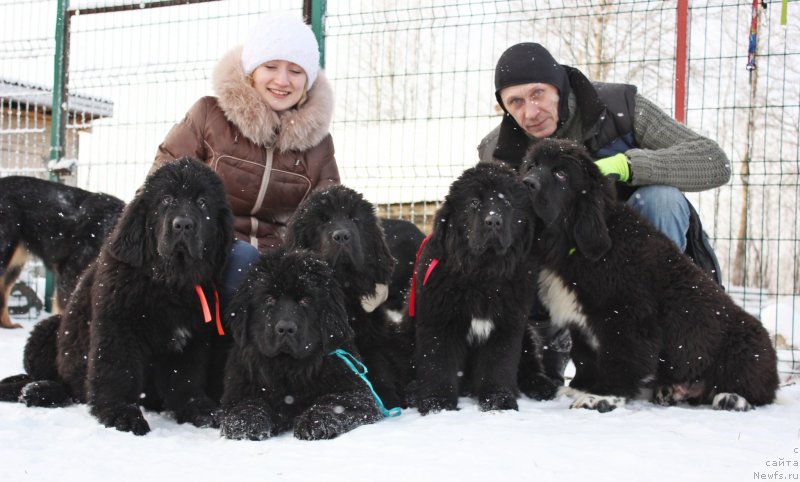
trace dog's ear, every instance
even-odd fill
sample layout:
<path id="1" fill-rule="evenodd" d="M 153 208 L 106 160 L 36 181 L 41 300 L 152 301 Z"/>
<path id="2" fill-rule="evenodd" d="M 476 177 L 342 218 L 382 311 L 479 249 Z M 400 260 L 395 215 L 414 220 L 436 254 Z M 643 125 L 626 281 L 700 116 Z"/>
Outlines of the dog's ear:
<path id="1" fill-rule="evenodd" d="M 340 347 L 348 341 L 353 339 L 355 335 L 353 330 L 349 323 L 344 300 L 344 295 L 338 283 L 331 277 L 326 287 L 327 296 L 321 297 L 319 301 L 321 305 L 319 322 L 321 323 L 322 345 L 324 353 L 328 354 Z"/>
<path id="2" fill-rule="evenodd" d="M 441 204 L 434 217 L 431 235 L 426 247 L 430 246 L 432 258 L 441 258 L 447 252 L 447 245 L 449 236 L 449 232 L 452 228 L 450 225 L 452 214 L 452 208 L 450 202 L 446 201 Z"/>
<path id="3" fill-rule="evenodd" d="M 317 225 L 319 220 L 314 216 L 310 215 L 309 212 L 321 198 L 314 193 L 312 195 L 301 202 L 287 223 L 287 230 L 284 239 L 284 246 L 288 249 L 309 249 L 314 250 L 315 246 L 312 246 L 313 237 L 317 232 Z"/>
<path id="4" fill-rule="evenodd" d="M 573 235 L 579 252 L 591 261 L 597 261 L 612 247 L 612 243 L 605 220 L 605 207 L 600 196 L 601 192 L 596 192 L 594 197 L 591 192 L 581 197 L 577 207 L 575 221 L 573 228 Z"/>
<path id="5" fill-rule="evenodd" d="M 148 245 L 147 206 L 144 199 L 148 191 L 142 190 L 137 195 L 125 208 L 109 238 L 108 245 L 108 251 L 113 257 L 121 262 L 140 268 L 144 263 L 147 256 Z"/>

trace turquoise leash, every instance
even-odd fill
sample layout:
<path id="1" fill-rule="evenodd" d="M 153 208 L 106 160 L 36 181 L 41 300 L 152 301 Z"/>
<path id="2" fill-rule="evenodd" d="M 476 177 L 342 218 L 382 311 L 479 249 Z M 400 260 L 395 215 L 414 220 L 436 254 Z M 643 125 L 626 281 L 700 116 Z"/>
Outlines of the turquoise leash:
<path id="1" fill-rule="evenodd" d="M 342 359 L 347 366 L 364 381 L 371 391 L 379 409 L 384 417 L 395 417 L 401 415 L 402 411 L 400 407 L 396 407 L 387 410 L 383 402 L 374 389 L 371 383 L 366 376 L 368 370 L 365 365 L 348 352 L 340 348 L 330 353 L 330 355 L 335 355 Z M 358 368 L 354 365 L 357 364 Z"/>

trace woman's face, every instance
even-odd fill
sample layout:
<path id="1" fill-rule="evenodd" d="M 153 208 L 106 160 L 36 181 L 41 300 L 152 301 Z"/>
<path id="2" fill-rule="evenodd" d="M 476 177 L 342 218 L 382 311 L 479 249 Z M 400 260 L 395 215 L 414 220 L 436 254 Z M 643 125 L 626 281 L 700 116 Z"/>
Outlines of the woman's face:
<path id="1" fill-rule="evenodd" d="M 299 102 L 303 95 L 307 81 L 307 76 L 303 68 L 291 62 L 282 60 L 273 60 L 265 63 L 256 68 L 252 74 L 252 85 L 274 111 L 281 112 L 293 107 Z"/>

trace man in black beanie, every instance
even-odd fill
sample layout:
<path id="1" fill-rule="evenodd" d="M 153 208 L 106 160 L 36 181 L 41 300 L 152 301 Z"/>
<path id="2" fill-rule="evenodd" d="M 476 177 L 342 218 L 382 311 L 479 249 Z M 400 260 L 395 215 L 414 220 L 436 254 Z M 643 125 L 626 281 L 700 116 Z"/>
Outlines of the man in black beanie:
<path id="1" fill-rule="evenodd" d="M 546 48 L 536 43 L 519 43 L 508 48 L 499 58 L 495 72 L 495 96 L 504 113 L 501 123 L 484 138 L 478 147 L 481 162 L 500 160 L 518 169 L 526 152 L 541 138 L 564 138 L 580 142 L 592 153 L 601 172 L 616 179 L 618 195 L 650 221 L 717 281 L 721 280 L 718 263 L 696 212 L 682 192 L 712 189 L 727 183 L 730 177 L 730 162 L 717 143 L 694 132 L 670 117 L 651 101 L 638 94 L 633 85 L 590 82 L 578 69 L 558 63 Z M 567 332 L 549 333 L 549 315 L 537 300 L 532 319 L 550 340 L 544 351 L 546 373 L 556 381 L 563 383 L 563 374 L 571 344 Z"/>
<path id="2" fill-rule="evenodd" d="M 498 103 L 508 115 L 503 118 L 507 128 L 501 131 L 505 134 L 509 134 L 506 147 L 500 154 L 504 160 L 516 166 L 528 148 L 527 136 L 539 139 L 552 136 L 570 115 L 568 102 L 570 90 L 569 78 L 564 67 L 557 63 L 545 48 L 535 43 L 520 43 L 505 51 L 498 61 L 495 72 L 496 99 Z M 524 108 L 528 99 L 539 107 L 534 116 L 525 116 L 529 111 Z M 508 108 L 501 96 L 501 91 L 508 87 L 506 93 Z M 510 113 L 509 108 L 515 113 Z"/>

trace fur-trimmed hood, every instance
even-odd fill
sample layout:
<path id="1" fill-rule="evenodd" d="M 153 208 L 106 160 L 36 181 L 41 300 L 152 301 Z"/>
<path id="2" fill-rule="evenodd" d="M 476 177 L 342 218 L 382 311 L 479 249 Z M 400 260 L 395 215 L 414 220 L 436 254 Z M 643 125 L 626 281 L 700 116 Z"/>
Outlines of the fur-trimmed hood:
<path id="1" fill-rule="evenodd" d="M 275 148 L 280 151 L 304 151 L 318 144 L 328 134 L 333 111 L 333 92 L 323 72 L 320 71 L 312 89 L 308 91 L 308 100 L 300 107 L 288 110 L 280 114 L 274 111 L 249 83 L 246 78 L 241 61 L 242 47 L 237 47 L 227 53 L 218 63 L 212 75 L 212 84 L 220 106 L 226 118 L 240 129 L 243 135 L 256 144 Z"/>

